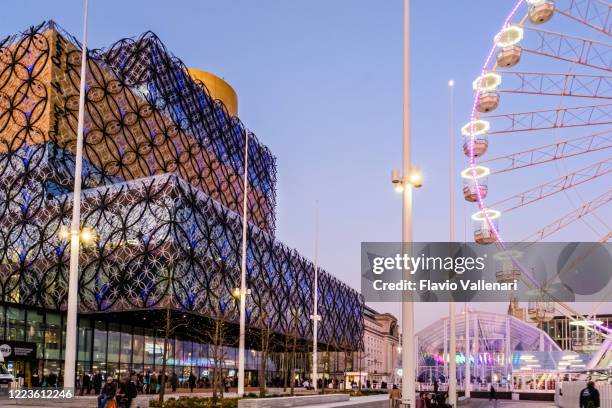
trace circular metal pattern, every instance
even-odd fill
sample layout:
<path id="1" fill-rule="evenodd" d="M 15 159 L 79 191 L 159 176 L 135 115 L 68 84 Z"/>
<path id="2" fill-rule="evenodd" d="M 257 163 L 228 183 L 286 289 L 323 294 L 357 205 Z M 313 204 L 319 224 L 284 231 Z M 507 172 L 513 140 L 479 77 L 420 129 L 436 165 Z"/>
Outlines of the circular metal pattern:
<path id="1" fill-rule="evenodd" d="M 242 223 L 240 216 L 243 191 L 245 129 L 237 118 L 229 116 L 221 103 L 212 100 L 203 84 L 190 79 L 181 61 L 171 55 L 153 33 L 147 33 L 136 39 L 123 39 L 106 50 L 89 51 L 86 102 L 81 220 L 93 238 L 89 245 L 82 245 L 79 301 L 81 312 L 106 312 L 165 307 L 168 303 L 175 309 L 213 317 L 220 311 L 225 321 L 238 322 L 238 305 L 231 292 L 239 285 Z M 76 40 L 53 23 L 46 23 L 0 42 L 0 293 L 2 301 L 57 310 L 65 309 L 70 245 L 66 227 L 70 225 L 81 50 Z M 311 338 L 313 264 L 274 238 L 275 188 L 275 158 L 252 134 L 249 145 L 249 169 L 247 282 L 252 294 L 247 301 L 247 321 L 250 327 L 271 327 L 274 332 Z M 319 312 L 324 320 L 319 330 L 319 341 L 341 348 L 356 351 L 363 339 L 363 298 L 357 292 L 322 270 L 319 274 Z"/>

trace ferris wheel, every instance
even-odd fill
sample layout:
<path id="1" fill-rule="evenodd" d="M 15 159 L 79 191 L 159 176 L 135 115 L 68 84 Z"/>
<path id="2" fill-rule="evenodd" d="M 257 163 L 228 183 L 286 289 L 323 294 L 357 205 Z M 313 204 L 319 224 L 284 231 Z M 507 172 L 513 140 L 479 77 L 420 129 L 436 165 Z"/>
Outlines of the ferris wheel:
<path id="1" fill-rule="evenodd" d="M 504 241 L 529 243 L 543 241 L 593 241 L 606 242 L 612 238 L 612 213 L 608 205 L 612 199 L 612 157 L 610 149 L 612 145 L 612 3 L 602 0 L 521 0 L 516 3 L 497 34 L 480 72 L 473 82 L 474 96 L 469 120 L 461 129 L 467 165 L 461 174 L 463 197 L 475 207 L 472 216 L 474 241 L 478 243 L 503 245 Z M 551 320 L 560 305 L 536 302 L 529 305 L 529 318 L 539 322 Z M 513 280 L 519 272 L 515 267 L 498 273 L 498 280 Z"/>

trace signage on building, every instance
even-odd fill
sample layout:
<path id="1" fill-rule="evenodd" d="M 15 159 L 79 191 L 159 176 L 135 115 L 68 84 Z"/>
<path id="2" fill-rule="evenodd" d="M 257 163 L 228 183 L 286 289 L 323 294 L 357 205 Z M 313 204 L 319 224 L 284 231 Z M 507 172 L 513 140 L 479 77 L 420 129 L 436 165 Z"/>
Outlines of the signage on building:
<path id="1" fill-rule="evenodd" d="M 32 360 L 36 359 L 36 343 L 15 341 L 0 341 L 0 352 L 5 360 Z"/>

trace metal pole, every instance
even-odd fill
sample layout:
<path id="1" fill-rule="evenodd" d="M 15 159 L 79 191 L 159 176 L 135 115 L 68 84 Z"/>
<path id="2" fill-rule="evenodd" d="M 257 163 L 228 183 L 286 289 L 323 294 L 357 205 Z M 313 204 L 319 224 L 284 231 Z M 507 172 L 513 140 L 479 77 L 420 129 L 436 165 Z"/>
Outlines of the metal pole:
<path id="1" fill-rule="evenodd" d="M 409 0 L 404 0 L 403 43 L 403 166 L 402 170 L 404 179 L 403 204 L 403 221 L 402 238 L 405 254 L 410 254 L 410 247 L 413 239 L 412 234 L 412 188 L 407 181 L 411 172 L 410 112 L 410 38 L 409 21 L 410 17 Z M 402 342 L 402 397 L 404 405 L 413 408 L 415 396 L 415 372 L 414 339 L 414 307 L 411 294 L 405 290 L 402 305 L 402 327 L 403 331 Z M 405 272 L 411 280 L 409 271 Z"/>
<path id="2" fill-rule="evenodd" d="M 76 352 L 77 344 L 77 321 L 78 299 L 79 254 L 80 238 L 80 213 L 83 139 L 84 124 L 85 94 L 87 55 L 87 32 L 88 10 L 88 0 L 84 0 L 83 34 L 79 98 L 79 105 L 77 133 L 73 198 L 73 209 L 70 234 L 70 260 L 67 315 L 64 373 L 64 388 L 74 388 L 75 384 Z"/>
<path id="3" fill-rule="evenodd" d="M 313 305 L 313 336 L 312 375 L 313 387 L 316 392 L 317 389 L 318 365 L 318 321 L 321 319 L 318 313 L 318 247 L 319 225 L 318 202 L 316 202 L 315 219 L 315 249 L 314 282 Z"/>
<path id="4" fill-rule="evenodd" d="M 466 398 L 470 398 L 471 377 L 470 362 L 470 330 L 469 315 L 469 311 L 467 303 L 465 305 L 465 369 L 464 373 L 465 373 L 464 389 Z"/>
<path id="5" fill-rule="evenodd" d="M 455 302 L 449 302 L 449 314 L 452 318 L 451 320 L 449 338 L 450 338 L 449 365 L 448 393 L 449 395 L 449 403 L 452 407 L 456 407 L 457 403 L 457 381 L 456 352 L 456 333 Z"/>
<path id="6" fill-rule="evenodd" d="M 454 81 L 450 79 L 449 84 L 449 157 L 449 209 L 450 213 L 449 232 L 450 242 L 454 242 L 455 238 L 454 188 L 455 179 L 454 174 L 454 97 Z M 456 365 L 456 326 L 455 305 L 452 299 L 449 303 L 449 319 L 450 331 L 449 336 L 450 340 L 448 368 L 448 387 L 449 403 L 452 407 L 456 407 L 457 402 L 456 393 L 457 386 Z"/>
<path id="7" fill-rule="evenodd" d="M 448 341 L 449 343 L 448 334 L 448 319 L 444 319 L 444 325 L 443 329 L 444 331 L 443 339 L 444 343 L 443 350 L 443 373 L 447 381 L 448 379 L 448 359 L 447 361 L 448 355 Z"/>
<path id="8" fill-rule="evenodd" d="M 244 396 L 245 386 L 245 333 L 246 311 L 246 297 L 247 293 L 246 282 L 246 267 L 247 245 L 247 214 L 248 192 L 248 160 L 249 138 L 249 132 L 246 128 L 245 131 L 244 173 L 243 200 L 242 229 L 242 247 L 241 270 L 240 303 L 239 345 L 238 362 L 238 388 L 237 392 L 239 397 Z"/>
<path id="9" fill-rule="evenodd" d="M 510 349 L 511 346 L 510 341 L 510 318 L 508 315 L 506 318 L 506 324 L 505 337 L 504 346 L 505 350 L 504 355 L 504 362 L 505 370 L 504 368 L 506 379 L 507 379 L 510 372 L 509 367 L 511 362 Z"/>
<path id="10" fill-rule="evenodd" d="M 473 325 L 474 329 L 473 342 L 474 367 L 474 376 L 479 378 L 479 369 L 480 361 L 479 363 L 480 352 L 479 343 L 480 339 L 479 332 L 479 326 L 478 315 L 476 312 L 473 317 Z M 478 381 L 476 383 L 478 386 Z"/>

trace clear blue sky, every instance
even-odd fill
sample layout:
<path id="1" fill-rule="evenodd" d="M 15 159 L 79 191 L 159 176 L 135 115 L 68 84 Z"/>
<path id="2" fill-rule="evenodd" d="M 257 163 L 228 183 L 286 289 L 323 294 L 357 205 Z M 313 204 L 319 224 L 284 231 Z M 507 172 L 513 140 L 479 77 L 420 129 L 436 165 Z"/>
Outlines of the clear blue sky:
<path id="1" fill-rule="evenodd" d="M 210 71 L 225 78 L 238 91 L 240 118 L 278 158 L 278 238 L 312 258 L 314 250 L 314 202 L 320 200 L 320 257 L 323 268 L 359 289 L 359 254 L 361 241 L 400 241 L 400 197 L 393 193 L 390 183 L 390 169 L 400 164 L 402 91 L 401 56 L 402 0 L 223 1 L 219 0 L 90 0 L 90 47 L 104 47 L 121 38 L 135 36 L 152 29 L 173 53 L 190 66 Z M 424 169 L 427 184 L 415 194 L 415 241 L 443 241 L 448 239 L 448 105 L 447 82 L 452 77 L 456 82 L 456 129 L 467 120 L 471 106 L 471 82 L 477 75 L 493 39 L 514 1 L 507 0 L 413 1 L 413 69 L 412 76 L 414 161 Z M 4 4 L 1 35 L 8 35 L 51 17 L 78 38 L 83 30 L 81 1 L 41 1 L 23 0 Z M 463 200 L 457 199 L 458 238 L 464 238 Z M 507 182 L 514 192 L 527 188 L 525 180 L 515 177 Z M 416 323 L 420 328 L 438 315 L 432 311 Z M 397 305 L 383 305 L 382 310 L 398 311 Z M 458 155 L 458 170 L 466 165 L 463 156 Z M 523 222 L 527 224 L 540 220 L 537 214 Z M 513 225 L 519 238 L 523 224 Z M 584 234 L 584 240 L 597 238 Z"/>

